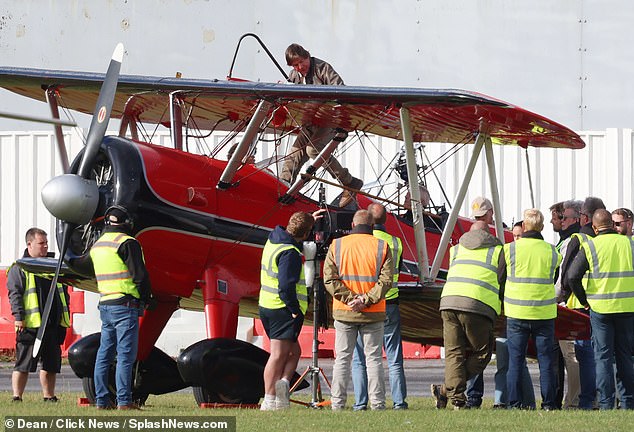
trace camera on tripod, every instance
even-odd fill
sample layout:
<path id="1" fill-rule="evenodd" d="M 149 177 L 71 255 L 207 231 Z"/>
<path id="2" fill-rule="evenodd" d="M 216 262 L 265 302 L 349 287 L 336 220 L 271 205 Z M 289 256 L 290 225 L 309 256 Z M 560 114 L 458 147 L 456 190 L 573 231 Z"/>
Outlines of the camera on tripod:
<path id="1" fill-rule="evenodd" d="M 324 260 L 327 254 L 328 248 L 334 239 L 342 237 L 350 233 L 352 226 L 352 220 L 354 215 L 354 211 L 349 211 L 345 210 L 336 212 L 329 212 L 321 218 L 317 220 L 313 229 L 312 238 L 317 245 L 317 260 Z"/>

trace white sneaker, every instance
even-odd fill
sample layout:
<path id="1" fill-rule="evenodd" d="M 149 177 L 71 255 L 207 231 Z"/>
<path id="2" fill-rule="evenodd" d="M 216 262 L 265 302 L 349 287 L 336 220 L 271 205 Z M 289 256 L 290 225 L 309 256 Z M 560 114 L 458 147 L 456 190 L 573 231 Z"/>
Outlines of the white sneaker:
<path id="1" fill-rule="evenodd" d="M 263 411 L 269 411 L 276 410 L 275 396 L 271 395 L 265 394 L 262 402 L 260 406 L 260 410 Z"/>
<path id="2" fill-rule="evenodd" d="M 275 403 L 276 409 L 286 409 L 290 407 L 290 385 L 288 381 L 281 379 L 276 382 L 275 387 L 276 394 Z"/>
<path id="3" fill-rule="evenodd" d="M 274 400 L 267 400 L 265 399 L 260 406 L 260 410 L 263 411 L 269 411 L 276 410 L 276 404 Z"/>

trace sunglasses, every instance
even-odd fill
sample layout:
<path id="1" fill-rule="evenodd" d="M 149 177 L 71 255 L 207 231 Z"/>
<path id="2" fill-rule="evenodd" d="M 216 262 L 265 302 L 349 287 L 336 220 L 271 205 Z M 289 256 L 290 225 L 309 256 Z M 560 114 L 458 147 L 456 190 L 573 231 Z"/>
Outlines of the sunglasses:
<path id="1" fill-rule="evenodd" d="M 613 225 L 616 227 L 620 227 L 621 225 L 626 223 L 628 221 L 620 221 L 616 222 L 613 222 Z"/>

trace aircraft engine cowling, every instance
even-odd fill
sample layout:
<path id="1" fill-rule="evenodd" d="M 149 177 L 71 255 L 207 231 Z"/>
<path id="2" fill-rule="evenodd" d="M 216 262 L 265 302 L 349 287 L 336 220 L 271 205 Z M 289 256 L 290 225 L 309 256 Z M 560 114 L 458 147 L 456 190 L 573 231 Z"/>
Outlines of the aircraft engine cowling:
<path id="1" fill-rule="evenodd" d="M 108 207 L 115 204 L 125 207 L 135 219 L 137 215 L 138 207 L 143 201 L 143 167 L 141 157 L 133 142 L 125 138 L 106 136 L 103 140 L 99 151 L 90 170 L 89 179 L 84 179 L 75 175 L 65 175 L 54 178 L 42 189 L 42 196 L 49 211 L 58 219 L 57 228 L 58 240 L 63 236 L 64 228 L 63 220 L 70 221 L 78 225 L 72 233 L 67 257 L 82 257 L 88 253 L 93 243 L 97 240 L 104 228 L 103 215 Z M 75 260 L 67 263 L 72 270 L 82 275 L 92 275 L 92 268 L 76 268 Z M 77 172 L 83 156 L 83 150 L 77 156 L 71 165 L 71 173 Z"/>

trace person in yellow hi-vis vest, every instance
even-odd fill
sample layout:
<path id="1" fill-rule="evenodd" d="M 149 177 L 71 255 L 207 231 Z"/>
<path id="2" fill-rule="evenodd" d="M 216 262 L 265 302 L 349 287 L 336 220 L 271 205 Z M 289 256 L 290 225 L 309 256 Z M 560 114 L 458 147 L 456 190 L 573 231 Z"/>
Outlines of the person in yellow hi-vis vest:
<path id="1" fill-rule="evenodd" d="M 132 379 L 133 365 L 136 359 L 138 347 L 139 319 L 151 298 L 151 287 L 140 244 L 132 235 L 133 221 L 127 209 L 115 205 L 107 209 L 105 213 L 106 226 L 101 236 L 91 248 L 90 256 L 94 269 L 100 295 L 99 308 L 102 323 L 100 344 L 96 359 L 94 374 L 96 401 L 97 409 L 110 409 L 114 408 L 109 389 L 109 371 L 116 354 L 116 405 L 119 410 L 140 409 L 132 399 Z"/>
<path id="2" fill-rule="evenodd" d="M 373 235 L 378 238 L 386 241 L 392 253 L 393 265 L 393 276 L 392 285 L 386 295 L 386 317 L 384 325 L 383 347 L 385 351 L 388 365 L 389 379 L 392 397 L 393 409 L 400 410 L 409 408 L 406 401 L 407 391 L 404 370 L 401 331 L 401 321 L 399 307 L 399 292 L 398 283 L 403 247 L 401 239 L 387 233 L 385 225 L 387 217 L 386 208 L 378 203 L 372 203 L 367 207 L 374 220 Z M 363 340 L 358 336 L 352 362 L 352 377 L 355 396 L 355 403 L 352 410 L 358 411 L 367 409 L 368 396 L 367 387 L 367 372 L 365 366 L 365 357 L 363 353 Z"/>
<path id="3" fill-rule="evenodd" d="M 29 372 L 35 372 L 39 361 L 42 365 L 39 375 L 44 402 L 57 402 L 59 398 L 55 395 L 56 375 L 61 372 L 61 345 L 64 341 L 68 327 L 70 327 L 69 300 L 66 286 L 60 284 L 50 293 L 51 280 L 38 277 L 20 268 L 14 263 L 7 270 L 7 287 L 16 333 L 16 361 L 12 375 L 13 402 L 21 402 L 28 379 Z M 25 234 L 26 246 L 23 257 L 46 257 L 48 253 L 47 233 L 39 228 L 30 228 Z M 41 313 L 49 294 L 55 296 L 48 322 L 44 324 L 47 328 L 37 360 L 32 358 L 33 347 L 38 329 L 42 324 Z"/>
<path id="4" fill-rule="evenodd" d="M 261 284 L 259 299 L 259 315 L 266 333 L 270 340 L 270 355 L 264 370 L 265 395 L 261 407 L 262 411 L 285 409 L 290 406 L 289 396 L 290 382 L 295 371 L 301 352 L 298 337 L 302 327 L 308 304 L 308 296 L 302 263 L 302 242 L 308 238 L 315 222 L 315 216 L 304 212 L 297 212 L 290 216 L 286 229 L 279 225 L 270 233 L 262 254 L 260 278 Z"/>
<path id="5" fill-rule="evenodd" d="M 571 409 L 578 408 L 581 388 L 580 381 L 579 365 L 575 351 L 575 340 L 559 340 L 558 344 L 560 352 L 556 354 L 559 360 L 558 365 L 558 390 L 556 400 L 557 406 L 564 409 Z M 579 220 L 581 209 L 583 202 L 576 200 L 568 200 L 563 202 L 555 204 L 551 207 L 553 230 L 559 234 L 559 240 L 556 247 L 562 257 L 566 255 L 568 245 L 574 234 L 578 233 L 581 227 Z M 557 302 L 563 305 L 562 286 L 562 271 L 555 284 Z M 566 379 L 566 386 L 564 386 L 564 368 Z M 564 387 L 566 387 L 565 398 L 564 397 Z M 560 229 L 555 229 L 556 225 Z"/>
<path id="6" fill-rule="evenodd" d="M 545 410 L 556 410 L 555 399 L 557 386 L 553 353 L 555 344 L 554 333 L 554 324 L 557 312 L 554 283 L 562 258 L 554 246 L 544 241 L 541 234 L 544 224 L 544 215 L 537 209 L 524 210 L 523 225 L 525 230 L 520 239 L 504 246 L 504 252 L 507 270 L 507 277 L 504 296 L 504 312 L 507 318 L 507 339 L 509 355 L 509 365 L 507 375 L 508 402 L 510 408 L 521 408 L 521 372 L 525 365 L 528 340 L 531 336 L 535 343 L 540 373 L 540 382 L 542 401 L 541 408 Z"/>
<path id="7" fill-rule="evenodd" d="M 605 209 L 603 201 L 596 197 L 587 197 L 581 206 L 580 210 L 565 209 L 564 214 L 565 221 L 578 220 L 581 227 L 578 233 L 572 235 L 566 247 L 561 267 L 561 292 L 559 301 L 566 302 L 567 307 L 583 313 L 590 314 L 583 307 L 572 293 L 572 288 L 567 285 L 567 270 L 580 249 L 581 244 L 596 235 L 592 226 L 592 217 L 596 210 Z M 596 393 L 596 367 L 593 348 L 590 340 L 575 340 L 575 354 L 579 367 L 580 378 L 579 409 L 591 410 L 595 407 Z"/>
<path id="8" fill-rule="evenodd" d="M 506 276 L 506 269 L 502 243 L 490 233 L 488 224 L 484 221 L 475 221 L 469 231 L 461 237 L 458 245 L 452 247 L 450 251 L 450 266 L 442 293 L 439 307 L 443 323 L 443 335 L 445 351 L 445 385 L 435 384 L 431 386 L 433 396 L 436 400 L 436 408 L 444 408 L 450 399 L 454 409 L 468 408 L 465 393 L 467 386 L 467 380 L 479 375 L 486 367 L 490 360 L 495 343 L 494 324 L 501 311 L 501 299 L 503 295 Z"/>
<path id="9" fill-rule="evenodd" d="M 386 242 L 372 235 L 373 218 L 367 210 L 358 210 L 353 217 L 351 233 L 347 236 L 334 240 L 328 251 L 324 265 L 324 284 L 333 299 L 333 314 L 335 330 L 335 345 L 336 357 L 333 369 L 333 377 L 331 393 L 331 406 L 334 411 L 344 410 L 347 399 L 347 388 L 351 373 L 351 362 L 357 338 L 360 334 L 363 342 L 368 378 L 368 393 L 371 410 L 385 410 L 385 390 L 382 360 L 382 350 L 386 304 L 385 296 L 393 281 L 393 269 L 392 254 Z"/>
<path id="10" fill-rule="evenodd" d="M 621 379 L 623 386 L 620 403 L 622 409 L 634 409 L 634 365 L 632 357 L 634 336 L 634 241 L 627 236 L 618 234 L 614 228 L 611 214 L 607 210 L 601 209 L 594 212 L 592 223 L 597 237 L 587 239 L 581 246 L 581 249 L 570 266 L 566 275 L 568 283 L 580 303 L 589 310 L 592 329 L 592 338 L 596 368 L 596 381 L 599 392 L 599 408 L 603 410 L 615 409 L 615 385 L 613 363 L 616 362 L 616 375 Z M 582 278 L 587 281 L 584 288 Z"/>

